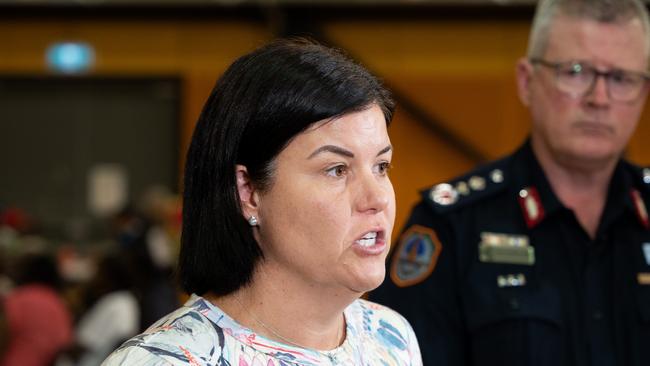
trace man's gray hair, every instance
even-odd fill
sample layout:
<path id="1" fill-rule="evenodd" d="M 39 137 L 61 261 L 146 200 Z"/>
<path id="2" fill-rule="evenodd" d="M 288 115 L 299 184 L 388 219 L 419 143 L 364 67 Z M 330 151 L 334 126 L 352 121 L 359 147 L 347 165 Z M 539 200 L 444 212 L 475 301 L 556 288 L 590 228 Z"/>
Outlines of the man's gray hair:
<path id="1" fill-rule="evenodd" d="M 572 18 L 592 20 L 605 23 L 622 23 L 636 18 L 641 21 L 645 34 L 646 44 L 645 51 L 647 56 L 650 56 L 650 23 L 646 7 L 641 0 L 540 0 L 537 6 L 531 30 L 528 46 L 528 57 L 542 57 L 547 47 L 549 33 L 554 19 L 559 15 L 567 16 Z"/>

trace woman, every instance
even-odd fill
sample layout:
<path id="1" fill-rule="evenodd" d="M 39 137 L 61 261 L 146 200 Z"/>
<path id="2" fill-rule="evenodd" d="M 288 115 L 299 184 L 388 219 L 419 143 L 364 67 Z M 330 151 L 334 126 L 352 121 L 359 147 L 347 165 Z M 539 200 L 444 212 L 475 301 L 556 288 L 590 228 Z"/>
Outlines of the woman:
<path id="1" fill-rule="evenodd" d="M 395 211 L 394 191 L 387 175 L 393 151 L 386 131 L 394 107 L 388 93 L 372 75 L 340 53 L 306 40 L 277 41 L 238 59 L 221 78 L 207 102 L 195 130 L 186 161 L 182 245 L 178 267 L 183 288 L 193 294 L 184 307 L 157 322 L 143 334 L 123 344 L 104 365 L 422 365 L 415 335 L 405 319 L 385 307 L 358 299 L 365 292 L 378 286 L 384 280 L 384 262 L 389 246 Z"/>

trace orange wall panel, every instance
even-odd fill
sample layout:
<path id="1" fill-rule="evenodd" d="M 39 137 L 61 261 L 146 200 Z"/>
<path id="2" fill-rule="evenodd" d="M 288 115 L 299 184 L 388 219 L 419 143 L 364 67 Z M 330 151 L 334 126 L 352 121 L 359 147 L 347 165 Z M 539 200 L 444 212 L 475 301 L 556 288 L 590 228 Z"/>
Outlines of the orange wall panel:
<path id="1" fill-rule="evenodd" d="M 469 143 L 489 159 L 507 153 L 519 145 L 529 130 L 528 113 L 516 97 L 514 70 L 516 60 L 525 54 L 529 22 L 525 21 L 450 20 L 446 21 L 365 20 L 361 21 L 330 21 L 323 25 L 324 34 L 335 44 L 343 48 L 378 75 L 398 93 L 408 98 L 456 135 Z M 0 74 L 49 74 L 45 62 L 45 49 L 53 42 L 71 40 L 90 42 L 95 48 L 97 59 L 92 75 L 140 76 L 155 75 L 178 76 L 182 81 L 183 100 L 179 141 L 182 162 L 198 115 L 217 78 L 234 59 L 272 38 L 269 27 L 261 23 L 242 21 L 204 20 L 126 20 L 122 19 L 82 20 L 31 19 L 27 20 L 5 20 L 0 23 L 0 38 L 4 47 L 0 55 Z M 395 149 L 394 168 L 391 173 L 398 203 L 395 235 L 401 228 L 412 206 L 418 199 L 418 190 L 467 171 L 476 163 L 447 141 L 435 135 L 429 127 L 399 107 L 389 131 Z M 640 163 L 650 163 L 650 145 L 645 141 L 650 134 L 650 114 L 646 111 L 628 150 L 628 156 Z"/>
<path id="2" fill-rule="evenodd" d="M 5 74 L 19 73 L 33 75 L 46 75 L 50 73 L 45 62 L 45 51 L 51 43 L 65 41 L 81 41 L 90 43 L 95 51 L 96 62 L 89 74 L 107 76 L 135 76 L 162 75 L 179 77 L 183 84 L 183 99 L 181 103 L 180 152 L 181 171 L 185 152 L 188 146 L 193 128 L 204 103 L 216 80 L 237 57 L 268 41 L 272 36 L 263 24 L 239 21 L 191 21 L 103 20 L 95 21 L 77 20 L 71 21 L 46 19 L 42 20 L 0 21 L 0 38 L 4 47 L 0 55 L 0 73 Z"/>

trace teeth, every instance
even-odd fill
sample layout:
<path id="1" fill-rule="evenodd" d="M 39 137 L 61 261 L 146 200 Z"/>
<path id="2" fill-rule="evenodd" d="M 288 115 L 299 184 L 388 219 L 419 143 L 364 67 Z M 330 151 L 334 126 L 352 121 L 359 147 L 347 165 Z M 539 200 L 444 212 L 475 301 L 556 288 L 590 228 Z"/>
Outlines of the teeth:
<path id="1" fill-rule="evenodd" d="M 366 234 L 361 238 L 355 242 L 359 244 L 360 245 L 366 247 L 374 246 L 376 242 L 377 232 L 370 232 Z"/>

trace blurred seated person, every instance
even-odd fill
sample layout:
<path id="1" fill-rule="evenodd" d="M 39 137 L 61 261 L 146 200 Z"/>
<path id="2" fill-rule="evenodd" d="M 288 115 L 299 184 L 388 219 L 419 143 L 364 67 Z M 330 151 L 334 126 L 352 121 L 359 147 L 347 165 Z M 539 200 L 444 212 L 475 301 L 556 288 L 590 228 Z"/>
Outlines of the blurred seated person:
<path id="1" fill-rule="evenodd" d="M 59 292 L 61 287 L 61 281 L 55 261 L 52 257 L 42 254 L 30 254 L 19 258 L 14 276 L 14 282 L 17 286 L 3 298 L 3 307 L 6 324 L 5 332 L 2 336 L 6 341 L 6 351 L 0 357 L 0 366 L 41 366 L 50 365 L 58 354 L 72 342 L 72 322 L 70 313 Z"/>
<path id="2" fill-rule="evenodd" d="M 6 247 L 3 247 L 2 239 L 0 239 L 0 298 L 4 297 L 9 293 L 10 293 L 14 286 L 14 283 L 8 270 L 9 264 L 8 256 L 6 254 L 8 251 Z M 3 229 L 0 225 L 0 236 L 2 236 L 1 230 Z"/>
<path id="3" fill-rule="evenodd" d="M 3 358 L 5 353 L 7 349 L 7 345 L 9 342 L 9 331 L 7 328 L 7 319 L 4 307 L 4 301 L 0 300 L 0 360 Z M 0 294 L 0 299 L 2 299 L 2 297 Z"/>
<path id="4" fill-rule="evenodd" d="M 88 310 L 82 314 L 76 327 L 76 343 L 68 352 L 57 360 L 57 365 L 96 366 L 124 341 L 140 332 L 140 309 L 138 300 L 133 292 L 133 272 L 129 267 L 125 257 L 113 254 L 101 258 L 96 275 L 88 285 L 87 294 Z"/>
<path id="5" fill-rule="evenodd" d="M 146 329 L 157 320 L 175 310 L 180 305 L 177 287 L 174 282 L 171 248 L 171 239 L 152 218 L 130 205 L 122 210 L 113 220 L 113 228 L 115 237 L 118 242 L 122 254 L 128 262 L 133 276 L 133 290 L 137 296 L 140 307 L 140 323 L 138 333 Z"/>
<path id="6" fill-rule="evenodd" d="M 144 330 L 160 318 L 176 309 L 179 305 L 178 292 L 173 279 L 172 268 L 171 240 L 161 227 L 152 218 L 131 206 L 127 206 L 113 219 L 114 234 L 122 253 L 129 263 L 132 280 L 133 289 L 137 296 L 140 306 L 140 323 L 139 332 Z"/>
<path id="7" fill-rule="evenodd" d="M 374 76 L 339 52 L 307 40 L 279 40 L 239 58 L 221 77 L 207 102 L 196 126 L 186 161 L 183 222 L 179 271 L 182 287 L 192 295 L 183 307 L 160 320 L 144 333 L 129 340 L 103 363 L 109 365 L 422 365 L 417 341 L 406 319 L 387 308 L 358 298 L 384 280 L 384 261 L 388 251 L 395 214 L 395 197 L 387 172 L 393 155 L 387 129 L 394 108 L 388 92 Z"/>
<path id="8" fill-rule="evenodd" d="M 4 305 L 4 298 L 5 292 L 0 284 L 0 360 L 1 360 L 7 348 L 7 343 L 9 342 L 9 338 L 7 326 L 7 319 L 5 310 Z M 5 275 L 5 265 L 4 256 L 1 247 L 0 250 L 0 282 L 4 279 Z"/>

